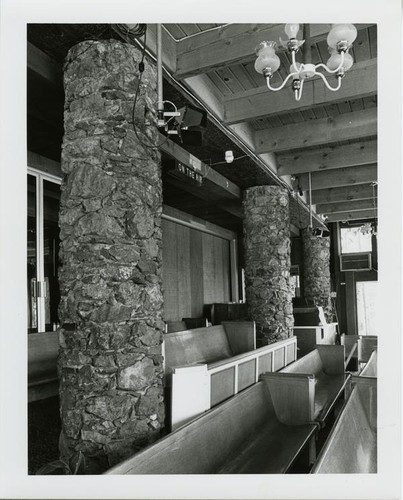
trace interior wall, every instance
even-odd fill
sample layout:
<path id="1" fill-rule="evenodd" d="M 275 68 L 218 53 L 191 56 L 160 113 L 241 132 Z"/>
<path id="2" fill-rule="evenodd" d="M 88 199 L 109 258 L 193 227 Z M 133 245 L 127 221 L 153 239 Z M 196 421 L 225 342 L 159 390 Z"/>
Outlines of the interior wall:
<path id="1" fill-rule="evenodd" d="M 163 247 L 163 270 L 164 316 L 165 321 L 175 321 L 180 320 L 184 317 L 203 317 L 203 305 L 217 302 L 227 302 L 231 300 L 230 244 L 229 240 L 197 230 L 169 220 L 162 219 Z"/>

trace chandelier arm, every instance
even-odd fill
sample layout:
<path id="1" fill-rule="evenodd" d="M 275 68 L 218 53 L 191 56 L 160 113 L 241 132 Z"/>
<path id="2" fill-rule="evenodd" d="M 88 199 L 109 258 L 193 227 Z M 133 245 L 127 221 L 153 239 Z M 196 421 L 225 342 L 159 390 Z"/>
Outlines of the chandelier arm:
<path id="1" fill-rule="evenodd" d="M 286 84 L 290 78 L 294 76 L 300 74 L 297 72 L 292 72 L 294 73 L 290 73 L 279 87 L 275 88 L 270 85 L 270 78 L 266 76 L 266 80 L 267 86 L 270 90 L 274 91 L 278 91 L 282 89 Z"/>
<path id="2" fill-rule="evenodd" d="M 327 88 L 332 91 L 337 91 L 340 89 L 341 85 L 341 76 L 338 76 L 338 85 L 335 87 L 334 88 L 330 86 L 326 79 L 326 78 L 322 73 L 318 72 L 317 71 L 316 75 L 319 75 L 323 80 Z"/>
<path id="3" fill-rule="evenodd" d="M 303 87 L 304 83 L 304 79 L 302 79 L 301 82 L 300 88 L 295 90 L 295 97 L 296 101 L 300 101 L 302 94 Z"/>
<path id="4" fill-rule="evenodd" d="M 322 63 L 320 63 L 315 66 L 315 70 L 317 70 L 319 68 L 324 68 L 326 72 L 327 72 L 331 74 L 337 73 L 343 67 L 345 60 L 345 54 L 343 50 L 341 53 L 341 61 L 339 65 L 336 69 L 332 70 L 329 69 L 326 64 Z"/>

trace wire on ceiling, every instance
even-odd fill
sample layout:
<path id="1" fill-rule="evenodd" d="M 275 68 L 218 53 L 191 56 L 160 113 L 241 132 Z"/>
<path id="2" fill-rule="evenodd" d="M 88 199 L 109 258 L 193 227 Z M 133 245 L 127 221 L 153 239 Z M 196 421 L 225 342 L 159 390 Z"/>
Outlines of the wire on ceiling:
<path id="1" fill-rule="evenodd" d="M 201 33 L 205 33 L 219 29 L 223 28 L 229 25 L 229 23 L 224 24 L 220 25 L 210 28 L 188 35 L 186 35 L 181 38 L 175 38 L 171 33 L 166 27 L 163 23 L 162 26 L 164 29 L 175 42 L 177 42 L 197 36 L 201 34 Z"/>

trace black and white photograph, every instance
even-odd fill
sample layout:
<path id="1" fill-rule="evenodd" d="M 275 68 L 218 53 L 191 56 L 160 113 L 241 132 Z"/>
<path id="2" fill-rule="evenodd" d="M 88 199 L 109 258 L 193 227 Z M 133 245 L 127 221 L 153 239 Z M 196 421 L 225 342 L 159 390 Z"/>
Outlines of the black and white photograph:
<path id="1" fill-rule="evenodd" d="M 285 5 L 175 2 L 33 2 L 3 0 L 1 7 L 1 59 L 0 304 L 0 438 L 0 498 L 277 499 L 401 499 L 402 121 L 402 34 L 400 2 L 289 2 Z"/>

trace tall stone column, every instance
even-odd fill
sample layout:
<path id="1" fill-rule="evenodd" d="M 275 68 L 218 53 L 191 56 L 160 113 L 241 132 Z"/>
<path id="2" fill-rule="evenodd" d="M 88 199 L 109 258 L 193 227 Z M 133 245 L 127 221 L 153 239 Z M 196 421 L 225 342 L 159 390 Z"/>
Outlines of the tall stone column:
<path id="1" fill-rule="evenodd" d="M 64 74 L 65 93 L 64 134 L 62 157 L 62 170 L 64 174 L 59 222 L 61 231 L 60 314 L 62 325 L 60 332 L 61 348 L 59 367 L 62 428 L 60 446 L 63 459 L 80 451 L 85 457 L 86 473 L 97 473 L 131 455 L 140 448 L 157 438 L 164 421 L 162 352 L 161 347 L 163 335 L 162 309 L 161 234 L 162 193 L 159 152 L 141 145 L 156 143 L 155 115 L 156 93 L 156 69 L 148 62 L 143 74 L 134 116 L 138 138 L 133 129 L 133 101 L 139 82 L 138 64 L 142 53 L 131 45 L 110 40 L 80 43 L 69 51 Z"/>
<path id="2" fill-rule="evenodd" d="M 302 232 L 304 270 L 303 275 L 304 297 L 312 301 L 318 306 L 322 306 L 328 321 L 332 321 L 332 308 L 330 296 L 331 289 L 330 266 L 330 238 L 314 236 L 309 228 L 305 228 Z"/>
<path id="3" fill-rule="evenodd" d="M 286 189 L 278 186 L 260 186 L 250 188 L 245 191 L 243 204 L 244 210 L 245 279 L 246 283 L 246 299 L 250 319 L 256 321 L 259 345 L 266 345 L 292 336 L 293 317 L 292 310 L 292 293 L 290 281 L 290 254 L 291 248 L 290 239 L 289 204 L 288 193 Z"/>

